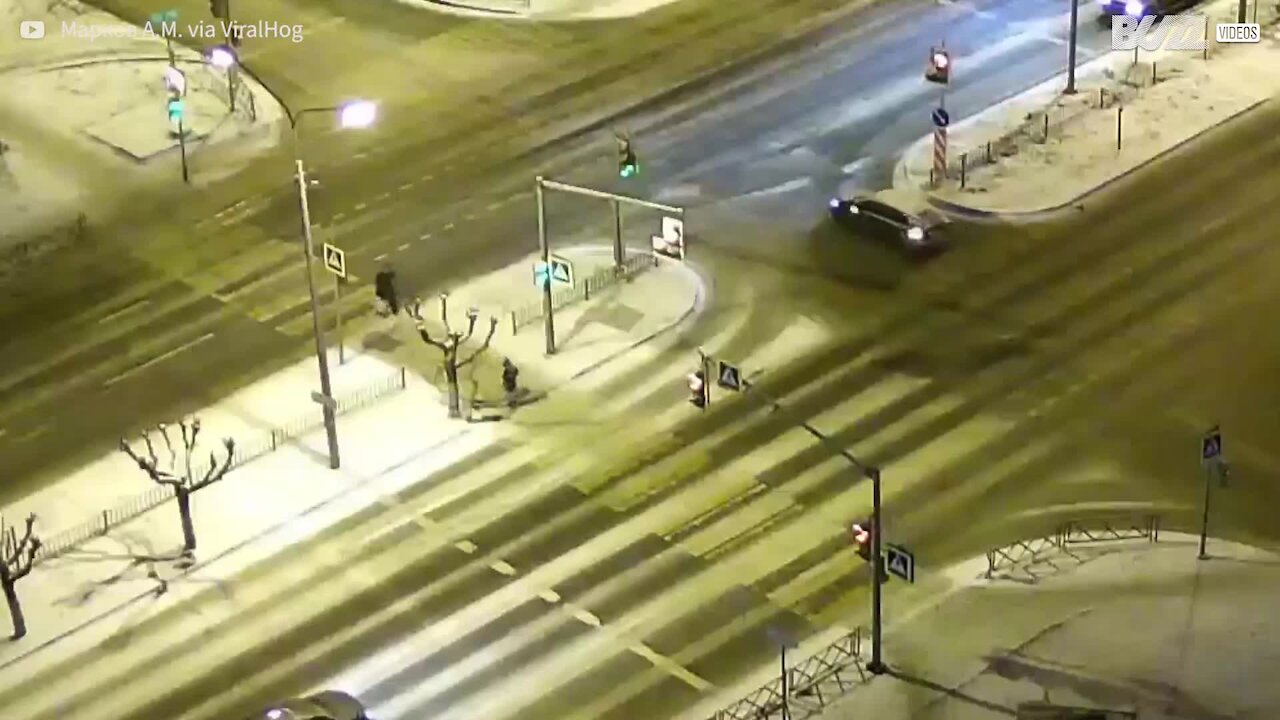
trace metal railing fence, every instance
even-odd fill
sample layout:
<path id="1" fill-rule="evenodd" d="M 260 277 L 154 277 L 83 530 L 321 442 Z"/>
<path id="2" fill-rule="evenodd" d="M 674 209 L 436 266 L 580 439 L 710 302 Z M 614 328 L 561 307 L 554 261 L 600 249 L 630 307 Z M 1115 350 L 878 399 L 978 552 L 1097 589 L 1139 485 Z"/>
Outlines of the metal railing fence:
<path id="1" fill-rule="evenodd" d="M 1085 560 L 1071 551 L 1072 547 L 1105 543 L 1142 541 L 1155 542 L 1159 541 L 1160 518 L 1154 514 L 1136 518 L 1103 517 L 1068 521 L 1057 527 L 1052 534 L 1018 541 L 986 551 L 987 568 L 983 576 L 988 579 L 1015 579 L 1015 574 L 1020 574 L 1033 583 L 1042 576 L 1038 569 L 1047 566 L 1046 575 L 1061 569 L 1055 561 L 1065 558 L 1079 563 Z"/>
<path id="2" fill-rule="evenodd" d="M 593 293 L 597 293 L 622 281 L 628 281 L 648 269 L 656 267 L 661 263 L 657 254 L 642 253 L 627 256 L 620 267 L 609 266 L 600 268 L 571 287 L 552 290 L 552 310 L 557 311 L 576 302 L 589 300 Z M 522 327 L 542 318 L 543 313 L 542 300 L 538 299 L 509 311 L 510 325 L 513 336 Z"/>
<path id="3" fill-rule="evenodd" d="M 868 677 L 861 664 L 863 629 L 857 628 L 852 632 L 794 666 L 787 669 L 786 704 L 787 716 L 792 720 L 804 720 L 818 715 L 832 702 L 844 695 Z M 715 713 L 707 720 L 770 720 L 783 717 L 784 702 L 782 677 L 778 677 Z"/>

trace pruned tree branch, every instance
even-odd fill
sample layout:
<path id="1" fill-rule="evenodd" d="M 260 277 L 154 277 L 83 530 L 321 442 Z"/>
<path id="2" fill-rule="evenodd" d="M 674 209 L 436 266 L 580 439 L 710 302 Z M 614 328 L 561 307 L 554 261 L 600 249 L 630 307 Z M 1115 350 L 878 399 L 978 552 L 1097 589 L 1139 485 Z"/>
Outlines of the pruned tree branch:
<path id="1" fill-rule="evenodd" d="M 209 459 L 209 467 L 204 476 L 196 487 L 203 487 L 219 480 L 229 471 L 234 460 L 235 442 L 233 438 L 228 437 L 223 439 L 223 445 L 226 451 L 226 455 L 220 468 L 216 456 L 215 452 L 210 452 Z"/>
<path id="2" fill-rule="evenodd" d="M 448 319 L 447 311 L 448 305 L 448 296 L 445 292 L 439 295 L 440 303 L 440 311 L 441 321 L 444 328 L 446 336 L 450 337 L 454 335 Z"/>
<path id="3" fill-rule="evenodd" d="M 194 458 L 201 427 L 199 419 L 178 422 L 183 466 L 179 472 L 179 448 L 175 446 L 169 425 L 162 423 L 155 426 L 164 442 L 164 448 L 168 455 L 166 465 L 162 468 L 156 451 L 156 444 L 149 431 L 144 431 L 140 437 L 145 450 L 145 456 L 137 452 L 125 438 L 120 440 L 119 449 L 133 460 L 144 473 L 157 483 L 184 490 L 196 490 L 220 479 L 228 472 L 233 461 L 235 444 L 233 438 L 225 438 L 222 442 L 228 453 L 220 465 L 215 453 L 210 452 L 210 465 L 201 478 L 195 478 L 190 459 Z"/>
<path id="4" fill-rule="evenodd" d="M 487 350 L 496 331 L 498 321 L 496 317 L 491 317 L 488 332 L 481 346 L 475 350 L 472 354 L 462 361 L 458 362 L 457 367 L 461 368 L 465 367 L 474 361 L 478 355 Z M 473 316 L 472 321 L 472 329 L 474 329 L 475 319 Z M 469 332 L 468 337 L 471 337 Z"/>
<path id="5" fill-rule="evenodd" d="M 0 533 L 3 537 L 3 546 L 0 555 L 0 565 L 3 565 L 3 574 L 6 582 L 15 582 L 28 574 L 34 565 L 34 558 L 43 544 L 34 534 L 34 524 L 37 516 L 33 513 L 27 516 L 23 535 L 19 538 L 15 528 L 0 526 Z"/>

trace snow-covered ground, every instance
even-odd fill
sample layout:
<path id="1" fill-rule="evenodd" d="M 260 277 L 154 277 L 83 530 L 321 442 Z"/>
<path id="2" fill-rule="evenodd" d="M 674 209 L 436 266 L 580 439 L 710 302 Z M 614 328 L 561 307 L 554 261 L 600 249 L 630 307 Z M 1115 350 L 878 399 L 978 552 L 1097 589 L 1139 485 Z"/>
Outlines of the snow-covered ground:
<path id="1" fill-rule="evenodd" d="M 1260 3 L 1258 18 L 1264 29 L 1261 43 L 1246 45 L 1217 45 L 1211 35 L 1207 59 L 1199 52 L 1164 51 L 1140 54 L 1135 64 L 1133 52 L 1117 51 L 1079 68 L 1076 95 L 1062 95 L 1065 81 L 1062 76 L 967 119 L 954 119 L 948 134 L 948 178 L 931 191 L 935 199 L 974 210 L 1002 213 L 1030 212 L 1060 207 L 1211 128 L 1280 94 L 1280 5 Z M 905 152 L 894 177 L 895 186 L 929 188 L 932 163 L 932 137 L 922 138 Z M 1202 8 L 1212 21 L 1234 21 L 1235 0 L 1220 0 Z M 960 187 L 961 155 L 965 156 L 964 188 Z"/>
<path id="2" fill-rule="evenodd" d="M 1261 550 L 1210 539 L 1208 560 L 1197 560 L 1197 537 L 1161 534 L 1159 543 L 1123 544 L 1072 550 L 1083 562 L 1056 555 L 1057 571 L 1043 563 L 1034 582 L 1026 575 L 1007 580 L 975 578 L 945 602 L 891 631 L 886 637 L 884 658 L 896 675 L 878 677 L 829 708 L 821 717 L 830 720 L 858 718 L 964 720 L 1012 717 L 1020 703 L 1047 702 L 1055 705 L 1134 712 L 1143 720 L 1273 720 L 1280 717 L 1280 615 L 1275 608 L 1280 593 L 1280 556 Z"/>
<path id="3" fill-rule="evenodd" d="M 34 237 L 63 235 L 82 212 L 90 219 L 140 183 L 171 182 L 180 177 L 180 160 L 167 118 L 167 91 L 164 78 L 169 64 L 164 40 L 134 27 L 132 36 L 90 38 L 66 28 L 111 28 L 125 32 L 132 27 L 119 19 L 70 0 L 0 0 L 0 23 L 10 30 L 0 34 L 0 139 L 6 146 L 0 164 L 0 254 L 11 245 L 32 241 Z M 177 47 L 176 59 L 187 80 L 184 123 L 189 131 L 188 158 L 196 184 L 225 175 L 248 156 L 274 143 L 273 129 L 281 113 L 265 91 L 246 82 L 237 90 L 237 111 L 231 112 L 226 75 L 206 65 L 195 51 Z M 43 37 L 22 37 L 20 23 L 43 22 Z M 236 153 L 207 153 L 208 146 L 237 138 Z"/>

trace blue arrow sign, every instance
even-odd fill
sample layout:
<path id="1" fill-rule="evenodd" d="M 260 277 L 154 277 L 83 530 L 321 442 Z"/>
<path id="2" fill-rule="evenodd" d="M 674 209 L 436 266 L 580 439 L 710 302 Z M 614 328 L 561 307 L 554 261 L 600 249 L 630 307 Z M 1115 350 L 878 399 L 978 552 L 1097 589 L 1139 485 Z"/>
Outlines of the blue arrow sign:
<path id="1" fill-rule="evenodd" d="M 534 264 L 533 273 L 535 286 L 543 290 L 548 284 L 550 280 L 549 264 L 539 261 Z"/>
<path id="2" fill-rule="evenodd" d="M 1220 429 L 1215 427 L 1205 433 L 1202 439 L 1202 445 L 1201 456 L 1202 462 L 1207 463 L 1215 460 L 1221 457 L 1222 453 L 1222 441 Z"/>
<path id="3" fill-rule="evenodd" d="M 179 119 L 183 115 L 184 105 L 183 101 L 180 99 L 171 99 L 168 103 L 168 110 L 169 118 L 171 121 Z"/>
<path id="4" fill-rule="evenodd" d="M 949 126 L 949 115 L 945 109 L 941 108 L 935 108 L 932 112 L 932 122 L 935 127 L 943 128 Z"/>

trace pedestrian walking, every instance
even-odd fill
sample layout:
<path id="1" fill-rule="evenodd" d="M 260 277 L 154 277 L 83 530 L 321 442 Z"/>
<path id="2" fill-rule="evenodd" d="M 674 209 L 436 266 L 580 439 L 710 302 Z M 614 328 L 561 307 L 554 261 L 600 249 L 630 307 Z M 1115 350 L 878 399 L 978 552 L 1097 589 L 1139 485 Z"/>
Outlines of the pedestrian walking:
<path id="1" fill-rule="evenodd" d="M 504 357 L 502 365 L 502 382 L 507 404 L 509 408 L 514 408 L 517 402 L 518 396 L 518 380 L 519 370 L 515 364 L 508 358 Z"/>

